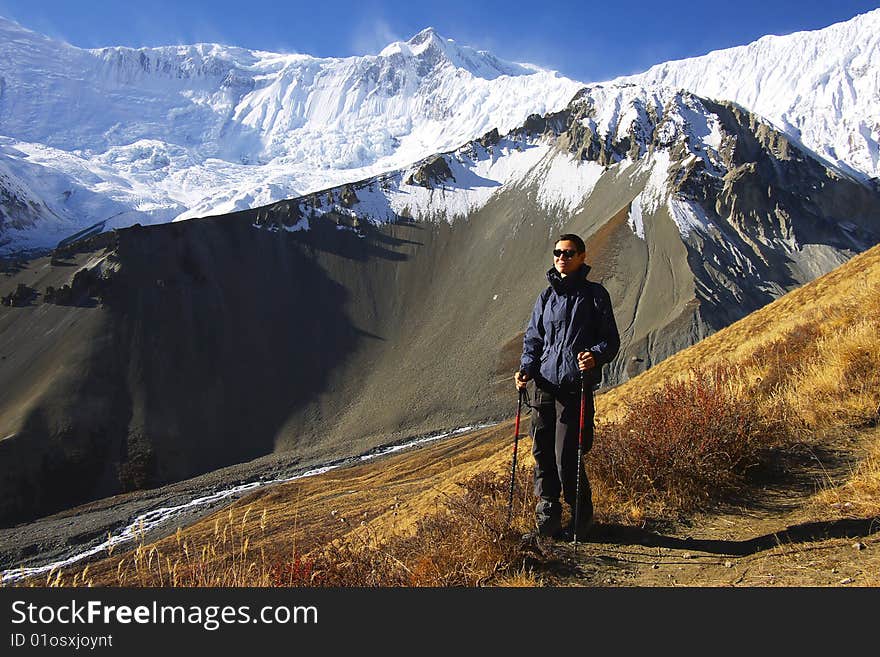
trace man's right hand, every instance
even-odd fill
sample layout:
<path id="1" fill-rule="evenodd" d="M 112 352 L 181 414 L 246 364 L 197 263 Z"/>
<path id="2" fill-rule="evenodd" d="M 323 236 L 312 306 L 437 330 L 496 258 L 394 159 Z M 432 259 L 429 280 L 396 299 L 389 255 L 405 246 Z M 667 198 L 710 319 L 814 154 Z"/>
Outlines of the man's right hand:
<path id="1" fill-rule="evenodd" d="M 524 389 L 531 378 L 527 373 L 521 371 L 515 372 L 515 383 L 518 390 Z"/>

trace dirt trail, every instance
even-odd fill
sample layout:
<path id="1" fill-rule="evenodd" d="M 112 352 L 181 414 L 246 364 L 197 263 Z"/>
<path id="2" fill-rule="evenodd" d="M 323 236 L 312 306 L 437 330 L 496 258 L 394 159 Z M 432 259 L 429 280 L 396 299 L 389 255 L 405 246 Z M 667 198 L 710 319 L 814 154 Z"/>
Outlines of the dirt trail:
<path id="1" fill-rule="evenodd" d="M 598 521 L 585 540 L 576 547 L 569 543 L 550 540 L 525 544 L 537 556 L 559 563 L 542 573 L 546 586 L 633 586 L 638 587 L 767 586 L 880 586 L 880 518 L 833 517 L 812 498 L 818 490 L 839 485 L 850 476 L 867 440 L 877 440 L 877 430 L 858 438 L 839 437 L 819 447 L 799 447 L 784 455 L 774 468 L 773 481 L 752 491 L 744 499 L 690 519 L 654 530 Z"/>
<path id="2" fill-rule="evenodd" d="M 852 585 L 880 586 L 880 519 L 857 519 L 806 523 L 781 527 L 778 518 L 747 519 L 717 515 L 714 524 L 701 525 L 698 538 L 677 530 L 663 533 L 611 525 L 597 525 L 590 537 L 576 548 L 568 543 L 544 543 L 538 551 L 559 560 L 559 564 L 544 574 L 544 584 L 551 586 L 634 586 L 638 587 L 683 586 L 826 586 Z M 736 540 L 716 538 L 732 528 L 752 531 L 751 538 Z"/>

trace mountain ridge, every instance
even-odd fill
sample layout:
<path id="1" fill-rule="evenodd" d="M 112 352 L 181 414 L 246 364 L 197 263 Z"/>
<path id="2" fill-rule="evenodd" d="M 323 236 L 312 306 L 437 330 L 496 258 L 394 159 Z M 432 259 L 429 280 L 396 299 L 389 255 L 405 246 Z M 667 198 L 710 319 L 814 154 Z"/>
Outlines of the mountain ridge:
<path id="1" fill-rule="evenodd" d="M 833 164 L 853 174 L 876 179 L 880 176 L 880 107 L 876 102 L 880 81 L 880 8 L 818 30 L 802 31 L 782 36 L 766 35 L 749 44 L 711 52 L 705 55 L 656 64 L 643 73 L 615 78 L 612 82 L 680 88 L 714 99 L 736 102 L 769 120 L 774 126 Z"/>
<path id="2" fill-rule="evenodd" d="M 433 34 L 418 52 L 321 59 L 303 55 L 285 55 L 209 44 L 136 49 L 119 47 L 83 50 L 14 28 L 7 22 L 0 24 L 0 53 L 0 118 L 5 146 L 0 157 L 20 185 L 27 185 L 32 167 L 65 195 L 45 195 L 52 214 L 28 231 L 10 231 L 0 217 L 1 249 L 50 247 L 70 233 L 70 221 L 87 225 L 109 219 L 108 228 L 151 223 L 247 208 L 404 165 L 428 153 L 451 148 L 494 127 L 514 128 L 529 114 L 565 105 L 580 85 L 553 72 L 507 63 Z M 104 204 L 80 204 L 79 198 L 100 189 Z"/>
<path id="3" fill-rule="evenodd" d="M 523 327 L 551 263 L 548 255 L 558 233 L 575 232 L 586 238 L 591 275 L 609 289 L 622 335 L 621 353 L 605 374 L 605 385 L 625 380 L 880 241 L 880 191 L 875 184 L 818 158 L 749 108 L 675 89 L 620 82 L 585 86 L 560 110 L 529 114 L 510 131 L 491 129 L 395 168 L 266 204 L 254 193 L 240 210 L 192 220 L 123 228 L 109 220 L 78 227 L 87 238 L 65 244 L 50 256 L 8 267 L 0 318 L 0 482 L 0 522 L 26 521 L 74 503 L 180 480 L 209 470 L 278 454 L 306 462 L 348 456 L 400 438 L 500 416 L 509 404 L 511 372 L 517 367 Z M 0 169 L 19 193 L 0 201 L 40 213 L 40 200 L 31 187 L 99 209 L 104 201 L 41 175 L 37 156 L 46 148 L 0 138 Z M 163 180 L 168 154 L 157 141 L 142 140 L 106 155 L 108 171 L 132 156 L 141 177 Z M 126 224 L 139 220 L 122 199 L 113 208 Z M 220 178 L 230 173 L 230 162 L 210 161 Z M 137 201 L 142 211 L 155 201 L 146 194 Z M 183 147 L 173 157 L 192 157 Z"/>
<path id="4" fill-rule="evenodd" d="M 578 89 L 633 84 L 645 89 L 689 90 L 703 98 L 735 102 L 768 120 L 777 129 L 844 173 L 870 182 L 880 161 L 880 115 L 870 99 L 880 91 L 879 10 L 818 30 L 760 39 L 752 44 L 655 66 L 641 74 L 585 85 L 529 65 L 501 62 L 489 53 L 457 44 L 428 27 L 405 42 L 390 43 L 378 56 L 321 59 L 299 54 L 276 54 L 213 44 L 136 49 L 120 47 L 82 50 L 63 44 L 64 57 L 98 57 L 108 67 L 98 76 L 105 86 L 114 76 L 135 77 L 168 69 L 169 78 L 178 81 L 195 72 L 212 78 L 212 84 L 178 90 L 190 97 L 171 107 L 162 98 L 162 86 L 141 91 L 116 120 L 108 120 L 94 146 L 84 146 L 91 138 L 56 143 L 37 133 L 5 136 L 0 153 L 13 187 L 29 187 L 36 170 L 56 193 L 37 199 L 48 207 L 47 221 L 31 220 L 26 230 L 14 230 L 0 216 L 0 250 L 6 253 L 29 248 L 45 248 L 88 226 L 105 220 L 108 229 L 139 223 L 148 224 L 252 208 L 400 168 L 429 155 L 451 150 L 495 128 L 504 133 L 521 125 L 527 116 L 561 110 Z M 10 126 L 9 107 L 29 102 L 16 89 L 34 89 L 40 105 L 20 114 L 36 125 L 55 125 L 67 109 L 32 80 L 18 80 L 0 65 L 0 121 Z M 27 52 L 38 62 L 46 58 L 35 43 L 52 45 L 52 40 L 38 35 L 8 51 L 11 61 Z M 104 86 L 100 96 L 112 102 L 99 113 L 113 116 L 113 98 L 122 99 L 118 87 Z M 141 127 L 120 118 L 138 108 L 145 112 Z M 437 75 L 438 62 L 449 64 L 438 68 L 474 76 L 464 87 L 459 75 Z M 344 90 L 339 95 L 320 95 L 315 85 Z M 70 84 L 59 71 L 47 76 L 66 89 Z M 39 119 L 42 106 L 55 108 L 52 121 Z M 417 81 L 420 86 L 416 96 L 406 96 Z M 92 102 L 80 102 L 80 112 L 88 112 Z M 74 117 L 63 125 L 87 125 Z M 75 86 L 81 98 L 89 84 Z M 841 54 L 832 54 L 839 43 L 846 44 Z M 167 58 L 182 53 L 173 67 Z M 19 27 L 15 34 L 37 34 Z M 791 71 L 795 61 L 805 70 Z"/>

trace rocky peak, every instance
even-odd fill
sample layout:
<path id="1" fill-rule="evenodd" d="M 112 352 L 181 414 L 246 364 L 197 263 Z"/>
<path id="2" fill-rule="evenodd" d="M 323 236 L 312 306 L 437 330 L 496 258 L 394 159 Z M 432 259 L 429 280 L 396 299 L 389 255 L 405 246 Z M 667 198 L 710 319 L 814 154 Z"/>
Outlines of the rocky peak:
<path id="1" fill-rule="evenodd" d="M 380 52 L 380 57 L 396 57 L 415 58 L 419 63 L 419 74 L 423 75 L 440 66 L 450 66 L 467 71 L 477 78 L 494 79 L 502 75 L 521 75 L 534 73 L 536 69 L 531 69 L 518 64 L 502 61 L 490 53 L 459 44 L 453 40 L 442 36 L 432 26 L 422 30 L 405 42 L 395 42 L 390 44 Z"/>
<path id="2" fill-rule="evenodd" d="M 422 48 L 429 47 L 433 45 L 442 48 L 446 39 L 440 36 L 434 27 L 427 27 L 419 32 L 407 41 L 408 44 L 415 49 L 421 46 Z"/>
<path id="3" fill-rule="evenodd" d="M 446 44 L 453 42 L 440 36 L 432 26 L 422 30 L 405 42 L 395 41 L 388 45 L 379 53 L 379 57 L 387 57 L 399 54 L 409 57 L 416 57 L 428 55 L 441 55 L 446 53 Z"/>

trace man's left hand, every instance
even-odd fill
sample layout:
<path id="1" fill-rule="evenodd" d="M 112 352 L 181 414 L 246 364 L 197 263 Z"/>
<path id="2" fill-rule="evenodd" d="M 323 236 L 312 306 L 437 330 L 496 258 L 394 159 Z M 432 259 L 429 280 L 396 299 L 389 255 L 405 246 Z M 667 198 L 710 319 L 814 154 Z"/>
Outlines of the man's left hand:
<path id="1" fill-rule="evenodd" d="M 585 351 L 579 353 L 577 358 L 580 371 L 585 372 L 597 367 L 597 362 L 591 351 Z"/>

